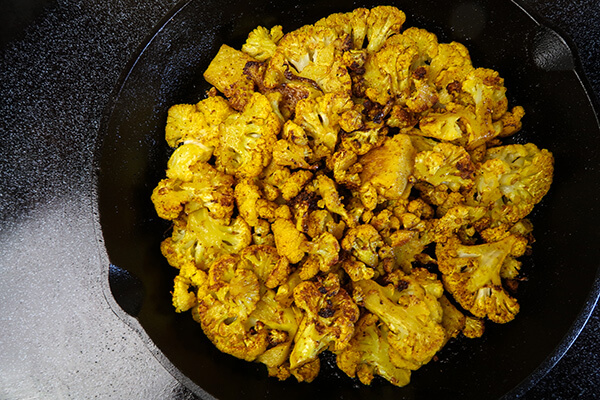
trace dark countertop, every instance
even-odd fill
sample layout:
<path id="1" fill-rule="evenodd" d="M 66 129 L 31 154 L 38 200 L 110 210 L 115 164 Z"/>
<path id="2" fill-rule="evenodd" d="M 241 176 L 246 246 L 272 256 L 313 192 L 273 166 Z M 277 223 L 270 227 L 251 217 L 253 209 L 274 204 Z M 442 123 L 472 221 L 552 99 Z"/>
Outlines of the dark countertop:
<path id="1" fill-rule="evenodd" d="M 0 0 L 0 118 L 0 328 L 0 399 L 49 398 L 188 399 L 196 398 L 172 377 L 151 354 L 152 349 L 106 305 L 105 294 L 97 278 L 105 269 L 98 247 L 98 229 L 93 206 L 95 199 L 90 166 L 102 116 L 116 82 L 127 63 L 163 16 L 176 4 L 176 0 L 134 2 L 126 0 L 103 2 L 87 0 Z M 566 354 L 548 374 L 522 398 L 528 399 L 600 399 L 600 310 L 596 307 L 584 329 Z M 600 93 L 600 7 L 596 1 L 556 1 L 529 0 L 521 2 L 529 9 L 537 11 L 553 26 L 568 36 L 577 49 L 580 63 L 597 98 Z M 56 137 L 68 137 L 71 145 L 65 147 Z"/>

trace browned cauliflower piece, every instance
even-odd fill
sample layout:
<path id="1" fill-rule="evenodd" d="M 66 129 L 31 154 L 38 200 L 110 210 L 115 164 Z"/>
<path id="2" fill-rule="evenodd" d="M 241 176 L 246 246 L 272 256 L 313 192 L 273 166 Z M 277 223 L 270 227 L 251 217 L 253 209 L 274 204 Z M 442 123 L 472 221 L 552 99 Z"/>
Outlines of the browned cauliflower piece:
<path id="1" fill-rule="evenodd" d="M 272 148 L 276 141 L 281 127 L 279 119 L 273 111 L 267 98 L 259 93 L 254 93 L 249 99 L 242 112 L 230 114 L 220 126 L 220 134 L 218 147 L 215 151 L 217 168 L 226 173 L 241 178 L 249 178 L 258 176 L 271 161 L 272 155 Z"/>
<path id="2" fill-rule="evenodd" d="M 315 169 L 317 167 L 312 165 L 315 162 L 314 153 L 310 145 L 308 137 L 303 128 L 292 121 L 288 120 L 284 124 L 281 137 L 275 144 L 273 148 L 273 162 L 278 165 L 293 168 Z"/>
<path id="3" fill-rule="evenodd" d="M 346 225 L 350 227 L 354 226 L 354 221 L 350 216 L 345 208 L 345 206 L 342 202 L 343 198 L 339 194 L 337 187 L 334 181 L 325 175 L 319 173 L 313 182 L 316 186 L 316 190 L 322 199 L 322 204 L 318 207 L 325 208 L 331 212 L 340 216 L 346 224 Z"/>
<path id="4" fill-rule="evenodd" d="M 175 220 L 183 210 L 186 204 L 190 203 L 207 208 L 213 218 L 222 219 L 227 223 L 233 212 L 234 205 L 233 198 L 233 178 L 218 171 L 204 160 L 201 149 L 196 145 L 191 143 L 180 146 L 170 157 L 166 173 L 167 179 L 162 179 L 153 191 L 151 198 L 159 217 L 169 220 Z"/>
<path id="5" fill-rule="evenodd" d="M 380 146 L 384 142 L 389 130 L 386 126 L 381 123 L 378 124 L 371 121 L 366 121 L 363 126 L 354 130 L 342 134 L 340 144 L 341 151 L 347 150 L 355 153 L 360 156 L 365 154 L 372 149 Z"/>
<path id="6" fill-rule="evenodd" d="M 235 187 L 234 194 L 238 211 L 240 215 L 249 225 L 253 227 L 259 225 L 260 217 L 257 206 L 257 203 L 263 196 L 259 187 L 251 180 L 247 179 L 244 179 L 239 181 Z"/>
<path id="7" fill-rule="evenodd" d="M 448 93 L 448 85 L 450 85 L 450 91 L 453 91 L 452 86 L 460 88 L 461 83 L 473 69 L 472 63 L 468 49 L 463 44 L 457 42 L 439 43 L 437 53 L 432 59 L 430 65 L 430 72 L 429 77 L 442 94 L 441 100 L 451 98 Z M 445 104 L 449 101 L 441 101 Z"/>
<path id="8" fill-rule="evenodd" d="M 304 312 L 290 357 L 290 368 L 295 369 L 316 359 L 321 352 L 329 347 L 336 351 L 340 351 L 346 347 L 354 334 L 354 325 L 359 319 L 359 309 L 350 296 L 340 285 L 339 277 L 335 274 L 331 273 L 319 281 L 305 281 L 297 285 L 294 290 L 294 296 L 295 304 Z"/>
<path id="9" fill-rule="evenodd" d="M 439 143 L 430 151 L 426 151 L 418 153 L 415 160 L 414 170 L 414 174 L 417 179 L 427 182 L 435 186 L 445 184 L 451 191 L 457 191 L 462 189 L 467 190 L 473 186 L 475 167 L 471 160 L 470 156 L 463 147 L 453 145 L 449 143 Z"/>
<path id="10" fill-rule="evenodd" d="M 344 350 L 337 354 L 336 360 L 338 367 L 350 377 L 357 377 L 363 384 L 370 385 L 374 375 L 380 375 L 394 385 L 399 386 L 404 386 L 409 383 L 412 370 L 398 367 L 391 362 L 389 354 L 390 352 L 390 346 L 387 339 L 388 333 L 387 327 L 379 324 L 379 319 L 375 314 L 365 313 L 356 324 L 356 332 L 349 344 Z"/>
<path id="11" fill-rule="evenodd" d="M 400 105 L 407 106 L 407 110 L 417 113 L 424 112 L 438 102 L 437 88 L 427 79 L 429 67 L 429 63 L 437 53 L 438 41 L 434 34 L 418 28 L 410 28 L 400 34 L 395 35 L 386 40 L 382 48 L 366 60 L 364 77 L 365 95 L 372 101 L 383 106 L 391 102 L 397 102 L 396 106 Z M 401 126 L 395 122 L 394 126 Z"/>
<path id="12" fill-rule="evenodd" d="M 174 220 L 172 236 L 164 240 L 161 245 L 161 251 L 171 265 L 178 268 L 187 262 L 194 262 L 200 269 L 207 269 L 212 261 L 225 254 L 236 254 L 251 243 L 252 237 L 249 226 L 243 219 L 238 217 L 232 220 L 230 224 L 225 224 L 222 220 L 214 219 L 207 208 L 203 207 L 187 211 L 187 218 Z"/>
<path id="13" fill-rule="evenodd" d="M 298 102 L 296 106 L 296 114 L 294 118 L 294 122 L 303 128 L 309 138 L 310 148 L 311 146 L 316 161 L 332 154 L 338 141 L 338 134 L 340 130 L 340 120 L 344 112 L 352 110 L 354 105 L 349 94 L 341 92 L 328 93 L 315 99 L 304 99 Z"/>
<path id="14" fill-rule="evenodd" d="M 508 101 L 506 97 L 506 89 L 504 85 L 504 80 L 500 77 L 498 72 L 490 69 L 482 68 L 477 68 L 468 74 L 462 84 L 462 90 L 470 95 L 475 106 L 475 112 L 479 118 L 483 119 L 488 114 L 494 122 L 499 119 L 506 113 L 508 106 Z"/>
<path id="15" fill-rule="evenodd" d="M 414 370 L 426 363 L 438 352 L 445 343 L 446 334 L 442 324 L 442 309 L 438 300 L 443 294 L 442 284 L 435 275 L 423 269 L 416 269 L 411 275 L 407 275 L 398 270 L 388 276 L 389 284 L 382 286 L 372 280 L 359 281 L 354 283 L 354 298 L 358 304 L 362 305 L 370 312 L 378 316 L 389 330 L 387 338 L 391 349 L 390 356 L 392 363 L 398 367 Z"/>
<path id="16" fill-rule="evenodd" d="M 521 130 L 522 126 L 521 120 L 525 114 L 525 109 L 521 106 L 514 106 L 511 111 L 507 111 L 500 119 L 499 122 L 502 126 L 502 131 L 498 135 L 498 137 L 504 138 L 512 135 Z"/>
<path id="17" fill-rule="evenodd" d="M 512 225 L 528 215 L 548 191 L 553 179 L 553 167 L 554 161 L 552 153 L 545 149 L 540 149 L 531 142 L 524 145 L 516 144 L 489 148 L 482 164 L 477 167 L 475 178 L 475 185 L 467 197 L 467 205 L 482 206 L 489 208 L 492 226 L 500 224 Z"/>
<path id="18" fill-rule="evenodd" d="M 307 243 L 309 257 L 313 258 L 319 264 L 319 269 L 323 272 L 329 272 L 332 266 L 336 264 L 339 260 L 340 245 L 335 236 L 328 232 L 325 232 Z"/>
<path id="19" fill-rule="evenodd" d="M 342 52 L 349 49 L 348 35 L 339 36 L 335 30 L 325 26 L 305 25 L 297 30 L 287 33 L 279 42 L 275 53 L 268 63 L 266 74 L 266 83 L 271 87 L 281 84 L 287 76 L 293 80 L 307 80 L 313 83 L 317 88 L 325 93 L 341 92 L 350 94 L 351 88 L 351 79 L 342 59 Z"/>
<path id="20" fill-rule="evenodd" d="M 417 230 L 399 229 L 389 235 L 385 238 L 386 244 L 390 247 L 396 266 L 407 272 L 411 271 L 412 265 L 425 250 L 429 244 L 433 242 L 433 237 L 429 234 Z"/>
<path id="21" fill-rule="evenodd" d="M 349 252 L 356 257 L 358 261 L 362 262 L 372 268 L 376 266 L 379 262 L 378 249 L 384 245 L 383 239 L 375 228 L 369 224 L 364 224 L 348 230 L 341 243 L 343 249 Z"/>
<path id="22" fill-rule="evenodd" d="M 257 225 L 252 227 L 252 244 L 258 245 L 262 245 L 275 246 L 274 236 L 272 234 L 269 222 L 264 220 L 259 219 Z"/>
<path id="23" fill-rule="evenodd" d="M 508 103 L 504 81 L 499 75 L 497 71 L 483 68 L 472 69 L 459 81 L 454 81 L 448 86 L 453 95 L 449 96 L 444 108 L 439 111 L 429 114 L 420 121 L 419 128 L 424 135 L 448 141 L 455 141 L 465 145 L 469 151 L 491 141 L 501 134 L 505 136 L 517 130 L 519 121 L 523 114 L 520 109 L 516 109 L 514 115 L 507 114 Z M 507 125 L 506 132 L 503 125 L 505 121 Z M 504 122 L 501 119 L 506 115 Z"/>
<path id="24" fill-rule="evenodd" d="M 201 101 L 195 105 L 185 104 L 180 104 L 172 106 L 168 111 L 167 124 L 165 130 L 165 135 L 167 143 L 172 147 L 176 147 L 182 143 L 194 143 L 201 147 L 204 154 L 203 158 L 205 162 L 211 157 L 214 149 L 218 146 L 220 131 L 220 124 L 230 115 L 234 112 L 227 100 L 219 96 L 212 96 Z"/>
<path id="25" fill-rule="evenodd" d="M 351 36 L 351 49 L 361 49 L 363 46 L 365 38 L 367 34 L 367 20 L 371 10 L 364 8 L 358 8 L 348 13 L 334 13 L 316 22 L 314 25 L 327 27 L 333 29 L 339 37 L 347 36 Z"/>
<path id="26" fill-rule="evenodd" d="M 290 268 L 288 260 L 284 257 L 279 257 L 276 247 L 268 246 L 253 245 L 245 248 L 239 254 L 240 262 L 242 268 L 248 269 L 253 271 L 264 285 L 268 288 L 273 289 L 285 283 L 290 273 Z"/>
<path id="27" fill-rule="evenodd" d="M 439 300 L 441 306 L 443 311 L 442 320 L 442 325 L 446 333 L 446 342 L 459 335 L 464 329 L 466 325 L 466 317 L 444 294 Z"/>
<path id="28" fill-rule="evenodd" d="M 285 219 L 277 219 L 271 226 L 274 236 L 275 242 L 279 255 L 286 258 L 293 264 L 300 262 L 304 256 L 307 249 L 307 241 L 305 235 L 296 229 L 295 225 L 291 220 Z"/>
<path id="29" fill-rule="evenodd" d="M 368 52 L 375 53 L 379 51 L 389 37 L 399 33 L 406 19 L 406 15 L 400 10 L 395 7 L 389 6 L 379 6 L 371 9 L 367 18 L 367 31 L 366 35 L 368 43 L 367 48 Z"/>
<path id="30" fill-rule="evenodd" d="M 352 281 L 358 281 L 366 279 L 371 279 L 375 277 L 376 270 L 368 266 L 363 262 L 358 260 L 353 256 L 349 256 L 344 259 L 341 263 L 341 267 Z"/>
<path id="31" fill-rule="evenodd" d="M 332 213 L 327 210 L 318 209 L 309 212 L 306 227 L 306 232 L 311 238 L 315 238 L 326 232 L 332 234 L 336 239 L 341 240 L 344 231 L 347 225 L 342 221 L 336 221 L 333 216 Z"/>
<path id="32" fill-rule="evenodd" d="M 385 46 L 379 51 L 371 55 L 367 60 L 365 64 L 365 72 L 363 76 L 366 97 L 373 102 L 382 105 L 392 103 L 397 99 L 406 99 L 410 96 L 410 92 L 412 80 L 412 72 L 411 68 L 413 64 L 418 57 L 418 51 L 414 47 L 410 47 L 407 42 L 395 42 Z"/>
<path id="33" fill-rule="evenodd" d="M 474 121 L 475 117 L 473 113 L 453 103 L 449 103 L 446 108 L 436 112 L 432 112 L 420 120 L 419 125 L 419 130 L 412 132 L 444 141 L 457 142 L 469 134 L 468 128 L 471 125 L 466 125 L 469 120 Z"/>
<path id="34" fill-rule="evenodd" d="M 462 332 L 464 336 L 468 338 L 473 338 L 471 339 L 482 337 L 485 331 L 485 322 L 483 319 L 470 316 L 466 316 L 465 322 L 465 326 Z"/>
<path id="35" fill-rule="evenodd" d="M 214 59 L 213 59 L 204 73 L 205 80 L 212 85 L 229 99 L 229 103 L 234 110 L 242 111 L 252 96 L 254 91 L 254 83 L 244 72 L 244 68 L 248 62 L 255 60 L 247 54 L 226 45 L 222 45 Z"/>
<path id="36" fill-rule="evenodd" d="M 172 295 L 172 303 L 175 311 L 180 313 L 187 311 L 196 305 L 197 303 L 196 291 L 194 290 L 194 286 L 201 286 L 206 280 L 208 275 L 204 271 L 196 269 L 193 264 L 188 264 L 181 267 L 180 272 L 174 279 Z"/>
<path id="37" fill-rule="evenodd" d="M 267 290 L 262 295 L 254 310 L 248 317 L 248 322 L 250 326 L 255 326 L 260 323 L 264 325 L 268 330 L 268 335 L 267 337 L 268 345 L 266 350 L 256 358 L 256 361 L 265 364 L 268 370 L 269 376 L 274 376 L 280 379 L 287 379 L 290 375 L 288 359 L 299 324 L 301 315 L 299 311 L 279 300 L 276 292 L 272 290 Z"/>
<path id="38" fill-rule="evenodd" d="M 277 48 L 277 44 L 283 36 L 283 31 L 281 25 L 276 25 L 269 30 L 261 26 L 259 26 L 250 32 L 246 41 L 241 50 L 253 58 L 259 61 L 264 61 L 272 57 Z"/>
<path id="39" fill-rule="evenodd" d="M 361 183 L 359 174 L 362 170 L 362 165 L 357 162 L 358 156 L 354 151 L 342 149 L 335 152 L 332 156 L 327 159 L 328 168 L 333 172 L 333 176 L 336 183 L 351 189 L 358 189 Z"/>
<path id="40" fill-rule="evenodd" d="M 292 172 L 289 168 L 283 167 L 272 162 L 263 172 L 261 176 L 259 177 L 267 198 L 274 201 L 280 196 L 285 200 L 289 201 L 300 193 L 306 184 L 310 181 L 313 176 L 313 172 L 306 170 L 299 170 Z M 274 194 L 272 196 L 268 195 L 270 191 Z"/>
<path id="41" fill-rule="evenodd" d="M 260 283 L 258 277 L 250 270 L 239 267 L 236 258 L 232 256 L 223 256 L 214 262 L 210 267 L 206 284 L 198 287 L 197 296 L 197 305 L 193 310 L 193 318 L 200 323 L 205 334 L 215 345 L 221 351 L 247 361 L 253 361 L 268 348 L 268 332 L 263 323 L 259 321 L 253 326 L 249 326 L 248 321 L 249 315 L 255 310 L 260 298 Z"/>
<path id="42" fill-rule="evenodd" d="M 371 210 L 379 203 L 379 199 L 395 200 L 405 197 L 410 191 L 411 186 L 409 179 L 413 172 L 415 156 L 415 151 L 409 136 L 402 134 L 398 134 L 392 137 L 387 137 L 382 146 L 374 148 L 358 159 L 363 168 L 360 174 L 361 184 L 360 197 L 365 207 Z"/>
<path id="43" fill-rule="evenodd" d="M 453 297 L 463 308 L 479 318 L 486 317 L 497 323 L 505 323 L 511 321 L 519 311 L 520 307 L 516 299 L 509 295 L 503 287 L 500 271 L 507 258 L 514 258 L 522 255 L 526 247 L 526 239 L 511 235 L 497 242 L 474 245 L 463 245 L 458 238 L 451 238 L 445 243 L 438 243 L 436 250 L 439 269 L 443 276 L 444 286 Z"/>

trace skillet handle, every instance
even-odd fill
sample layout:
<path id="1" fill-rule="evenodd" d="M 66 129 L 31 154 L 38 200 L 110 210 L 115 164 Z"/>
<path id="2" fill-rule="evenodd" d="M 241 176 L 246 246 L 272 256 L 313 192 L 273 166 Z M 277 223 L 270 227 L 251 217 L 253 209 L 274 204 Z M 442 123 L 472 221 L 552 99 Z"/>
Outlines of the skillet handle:
<path id="1" fill-rule="evenodd" d="M 137 317 L 141 309 L 144 296 L 144 289 L 143 285 L 139 279 L 126 270 L 119 267 L 113 264 L 109 264 L 109 275 L 108 277 L 110 290 L 117 304 L 128 314 L 133 317 Z"/>
<path id="2" fill-rule="evenodd" d="M 547 71 L 567 71 L 575 69 L 574 55 L 568 43 L 561 35 L 551 28 L 541 25 L 534 35 L 532 40 L 530 49 L 532 59 L 535 65 L 541 69 Z"/>

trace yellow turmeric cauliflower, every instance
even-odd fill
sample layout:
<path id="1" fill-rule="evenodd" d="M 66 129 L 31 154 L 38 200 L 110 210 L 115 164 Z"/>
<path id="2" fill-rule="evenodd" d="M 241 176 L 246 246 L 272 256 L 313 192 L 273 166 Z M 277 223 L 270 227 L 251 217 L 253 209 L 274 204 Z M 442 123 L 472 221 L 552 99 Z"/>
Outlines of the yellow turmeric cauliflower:
<path id="1" fill-rule="evenodd" d="M 273 111 L 270 103 L 266 97 L 259 93 L 254 93 L 241 113 L 231 113 L 220 126 L 220 132 L 219 143 L 215 151 L 217 168 L 225 173 L 239 177 L 257 177 L 270 162 L 272 157 L 272 148 L 277 140 L 277 135 L 281 127 L 279 120 Z"/>
<path id="2" fill-rule="evenodd" d="M 475 176 L 475 183 L 467 198 L 467 204 L 472 205 L 479 205 L 487 207 L 490 211 L 492 226 L 500 224 L 507 224 L 512 225 L 528 215 L 548 191 L 552 182 L 554 165 L 553 155 L 545 149 L 540 149 L 530 142 L 524 145 L 517 144 L 495 147 L 488 150 L 482 164 L 477 168 Z"/>
<path id="3" fill-rule="evenodd" d="M 176 312 L 189 312 L 218 349 L 243 360 L 264 364 L 269 377 L 311 382 L 320 374 L 322 353 L 329 352 L 342 372 L 368 386 L 378 375 L 394 386 L 408 386 L 412 372 L 431 361 L 448 342 L 483 336 L 486 324 L 510 322 L 519 313 L 518 284 L 527 280 L 527 266 L 519 257 L 532 250 L 533 224 L 526 218 L 550 189 L 554 167 L 552 152 L 532 144 L 505 144 L 501 141 L 522 129 L 525 109 L 511 104 L 500 72 L 472 65 L 468 48 L 458 42 L 440 43 L 436 35 L 418 27 L 403 27 L 407 16 L 393 5 L 333 14 L 284 34 L 283 26 L 255 27 L 239 50 L 223 43 L 203 75 L 212 87 L 197 104 L 177 104 L 168 109 L 164 139 L 173 150 L 164 176 L 150 195 L 158 216 L 172 224 L 160 248 L 168 263 L 179 270 L 172 286 L 172 304 Z"/>
<path id="4" fill-rule="evenodd" d="M 377 316 L 389 330 L 387 338 L 391 350 L 390 355 L 392 363 L 398 367 L 414 370 L 430 360 L 445 343 L 445 332 L 442 326 L 442 308 L 438 300 L 443 293 L 442 283 L 437 280 L 435 275 L 423 270 L 416 270 L 410 275 L 405 275 L 400 270 L 390 275 L 388 285 L 382 286 L 371 280 L 363 280 L 354 283 L 355 290 L 354 298 L 369 311 Z"/>
<path id="5" fill-rule="evenodd" d="M 511 321 L 519 311 L 519 303 L 502 287 L 501 270 L 504 264 L 514 258 L 523 255 L 525 248 L 522 238 L 511 235 L 497 242 L 469 246 L 461 244 L 457 238 L 450 239 L 449 241 L 438 246 L 436 252 L 445 287 L 459 303 L 463 307 L 477 317 L 487 317 L 494 322 L 503 323 Z"/>

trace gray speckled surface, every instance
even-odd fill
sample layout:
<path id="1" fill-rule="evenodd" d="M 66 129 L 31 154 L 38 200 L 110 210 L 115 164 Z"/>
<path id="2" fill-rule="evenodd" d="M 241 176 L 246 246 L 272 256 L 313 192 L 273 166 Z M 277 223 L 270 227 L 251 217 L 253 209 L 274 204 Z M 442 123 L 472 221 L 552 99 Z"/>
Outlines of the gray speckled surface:
<path id="1" fill-rule="evenodd" d="M 88 0 L 34 1 L 2 1 L 0 9 L 9 11 L 3 15 L 0 46 L 0 229 L 0 399 L 108 398 L 129 399 L 185 399 L 194 397 L 175 380 L 152 355 L 141 338 L 106 306 L 105 295 L 96 278 L 102 274 L 102 256 L 98 251 L 91 169 L 92 154 L 104 110 L 114 86 L 122 70 L 155 25 L 176 2 L 172 0 L 135 2 L 127 0 L 100 2 Z M 590 399 L 600 397 L 600 311 L 596 308 L 583 332 L 565 356 L 524 398 L 529 399 Z M 600 93 L 600 31 L 598 20 L 600 9 L 596 1 L 557 1 L 527 0 L 526 4 L 543 15 L 577 44 L 583 68 L 596 93 Z"/>

